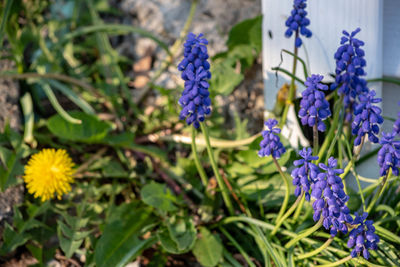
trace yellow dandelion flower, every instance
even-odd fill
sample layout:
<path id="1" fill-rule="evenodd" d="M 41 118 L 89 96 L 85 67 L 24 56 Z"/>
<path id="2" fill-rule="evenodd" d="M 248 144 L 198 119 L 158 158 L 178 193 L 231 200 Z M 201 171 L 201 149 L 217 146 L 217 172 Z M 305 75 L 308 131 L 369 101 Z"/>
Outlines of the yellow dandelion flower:
<path id="1" fill-rule="evenodd" d="M 44 149 L 41 151 L 33 155 L 30 159 L 25 167 L 25 173 L 23 178 L 27 186 L 28 192 L 34 195 L 35 198 L 41 198 L 41 202 L 54 198 L 56 193 L 58 199 L 61 199 L 62 195 L 69 192 L 71 188 L 70 184 L 73 180 L 74 169 L 73 171 L 74 164 L 65 149 Z"/>

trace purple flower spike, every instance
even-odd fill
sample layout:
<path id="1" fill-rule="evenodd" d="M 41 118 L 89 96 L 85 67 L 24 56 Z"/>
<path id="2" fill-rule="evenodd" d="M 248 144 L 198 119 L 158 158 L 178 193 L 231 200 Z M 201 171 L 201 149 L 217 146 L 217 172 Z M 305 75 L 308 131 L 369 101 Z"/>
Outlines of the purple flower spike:
<path id="1" fill-rule="evenodd" d="M 296 196 L 299 196 L 303 190 L 305 193 L 305 199 L 310 202 L 310 194 L 311 184 L 315 182 L 319 173 L 319 169 L 315 164 L 311 163 L 312 160 L 316 160 L 319 158 L 316 156 L 312 156 L 312 149 L 308 147 L 309 148 L 304 148 L 298 153 L 303 159 L 296 160 L 293 164 L 296 166 L 299 166 L 292 171 L 291 175 L 293 179 L 293 185 L 296 186 L 295 193 Z"/>
<path id="2" fill-rule="evenodd" d="M 296 32 L 295 46 L 299 48 L 302 44 L 302 41 L 299 35 L 302 35 L 306 37 L 306 38 L 310 38 L 312 36 L 312 32 L 306 27 L 310 24 L 310 20 L 306 17 L 307 13 L 305 10 L 306 6 L 306 0 L 294 0 L 293 9 L 291 12 L 291 14 L 286 21 L 285 24 L 288 28 L 285 33 L 285 36 L 289 38 L 293 35 L 293 32 Z"/>
<path id="3" fill-rule="evenodd" d="M 311 186 L 312 191 L 311 195 L 315 200 L 313 204 L 314 213 L 313 217 L 315 221 L 319 220 L 322 214 L 323 220 L 323 225 L 325 229 L 330 230 L 331 235 L 334 236 L 340 231 L 344 233 L 348 233 L 347 223 L 351 223 L 353 221 L 349 209 L 345 204 L 349 198 L 343 190 L 344 186 L 341 178 L 336 175 L 343 173 L 343 169 L 336 169 L 337 165 L 337 160 L 332 157 L 328 158 L 328 166 L 322 163 L 318 164 L 320 168 L 325 171 L 318 174 L 317 178 Z"/>
<path id="4" fill-rule="evenodd" d="M 380 143 L 382 146 L 378 153 L 378 163 L 380 167 L 380 175 L 385 176 L 391 167 L 393 174 L 397 176 L 399 175 L 400 161 L 400 141 L 393 140 L 397 134 L 393 131 L 394 132 L 386 134 L 387 133 L 382 132 L 382 137 Z"/>
<path id="5" fill-rule="evenodd" d="M 205 117 L 211 113 L 211 102 L 208 89 L 209 85 L 208 81 L 211 77 L 209 61 L 207 61 L 208 57 L 207 47 L 208 41 L 203 36 L 203 34 L 196 35 L 190 32 L 184 45 L 184 59 L 178 64 L 178 70 L 182 71 L 181 77 L 185 82 L 184 86 L 185 88 L 178 102 L 181 107 L 183 108 L 180 114 L 180 120 L 186 119 L 187 124 L 189 125 L 193 124 L 194 128 L 199 128 L 200 122 L 204 121 Z"/>
<path id="6" fill-rule="evenodd" d="M 282 154 L 286 151 L 278 135 L 281 131 L 281 129 L 277 127 L 274 127 L 278 124 L 277 120 L 273 119 L 268 119 L 265 123 L 267 130 L 263 131 L 262 133 L 263 139 L 260 143 L 261 148 L 257 154 L 261 157 L 269 156 L 271 155 L 276 158 L 280 158 Z"/>
<path id="7" fill-rule="evenodd" d="M 341 39 L 340 45 L 334 56 L 336 63 L 336 77 L 335 81 L 331 86 L 332 91 L 338 87 L 338 94 L 343 96 L 344 98 L 343 102 L 346 110 L 346 121 L 348 122 L 352 121 L 353 111 L 355 107 L 358 95 L 369 92 L 366 80 L 360 77 L 366 75 L 364 68 L 366 65 L 366 60 L 364 59 L 365 51 L 360 47 L 364 46 L 364 42 L 358 39 L 354 38 L 357 33 L 360 32 L 360 28 L 358 28 L 350 34 L 343 30 L 344 35 Z"/>
<path id="8" fill-rule="evenodd" d="M 302 125 L 308 125 L 311 127 L 317 125 L 319 131 L 323 132 L 327 129 L 323 121 L 331 115 L 329 103 L 325 98 L 325 94 L 320 90 L 328 90 L 328 86 L 321 83 L 323 76 L 321 75 L 313 75 L 307 79 L 305 84 L 308 88 L 301 93 L 303 97 L 300 103 L 299 117 L 301 118 Z"/>
<path id="9" fill-rule="evenodd" d="M 354 248 L 351 253 L 351 255 L 353 258 L 357 257 L 361 255 L 368 260 L 370 255 L 369 250 L 377 250 L 378 246 L 377 245 L 380 240 L 379 236 L 375 234 L 375 228 L 372 220 L 366 220 L 368 213 L 364 212 L 362 215 L 358 215 L 358 213 L 355 213 L 355 217 L 351 225 L 357 226 L 352 230 L 350 231 L 349 235 L 349 239 L 346 245 L 350 248 Z"/>
<path id="10" fill-rule="evenodd" d="M 376 94 L 374 90 L 369 91 L 371 92 L 358 96 L 360 103 L 357 104 L 354 110 L 354 120 L 352 123 L 352 134 L 357 136 L 354 141 L 354 145 L 357 146 L 361 144 L 361 140 L 363 136 L 368 135 L 369 142 L 370 141 L 377 144 L 379 140 L 377 136 L 379 132 L 379 124 L 383 124 L 383 119 L 381 115 L 382 110 L 374 104 L 381 102 L 383 100 L 380 98 L 374 98 Z"/>

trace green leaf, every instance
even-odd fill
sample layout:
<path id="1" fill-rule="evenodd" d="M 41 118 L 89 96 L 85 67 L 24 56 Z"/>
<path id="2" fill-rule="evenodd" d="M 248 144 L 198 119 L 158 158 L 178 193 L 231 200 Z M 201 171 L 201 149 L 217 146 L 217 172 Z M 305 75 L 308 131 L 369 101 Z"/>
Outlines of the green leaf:
<path id="1" fill-rule="evenodd" d="M 74 111 L 69 113 L 74 117 L 82 120 L 82 124 L 74 124 L 70 123 L 62 118 L 59 114 L 54 115 L 48 120 L 47 125 L 49 129 L 52 133 L 58 137 L 68 140 L 74 141 L 78 141 L 90 143 L 101 141 L 107 134 L 111 130 L 111 126 L 107 123 L 99 120 L 96 116 L 91 115 L 78 111 Z"/>
<path id="2" fill-rule="evenodd" d="M 141 190 L 141 195 L 143 202 L 151 206 L 163 211 L 173 211 L 177 209 L 173 202 L 176 202 L 176 198 L 166 186 L 165 184 L 161 184 L 153 182 L 144 186 Z"/>
<path id="3" fill-rule="evenodd" d="M 22 175 L 24 170 L 23 166 L 20 162 L 20 160 L 24 151 L 21 149 L 19 149 L 15 152 L 1 146 L 0 147 L 0 162 L 1 160 L 0 169 L 0 191 L 3 191 L 10 186 L 17 183 L 16 175 Z"/>
<path id="4" fill-rule="evenodd" d="M 197 240 L 193 249 L 193 253 L 198 261 L 205 267 L 211 267 L 215 266 L 219 263 L 222 258 L 223 254 L 223 246 L 218 235 L 212 235 L 208 229 L 204 227 L 200 227 L 200 236 Z"/>
<path id="5" fill-rule="evenodd" d="M 177 245 L 177 249 L 181 252 L 185 252 L 190 250 L 193 246 L 195 242 L 196 238 L 197 231 L 196 230 L 192 219 L 188 217 L 178 218 L 180 217 L 172 216 L 167 221 L 167 226 L 169 234 L 171 238 Z"/>
<path id="6" fill-rule="evenodd" d="M 5 4 L 4 4 L 1 17 L 0 30 L 0 48 L 2 48 L 3 42 L 4 31 L 6 23 L 7 23 L 13 1 L 14 0 L 6 0 Z"/>
<path id="7" fill-rule="evenodd" d="M 260 52 L 262 47 L 262 27 L 261 29 L 262 21 L 262 16 L 257 16 L 257 17 L 250 19 L 245 20 L 235 25 L 231 30 L 228 38 L 227 45 L 230 50 L 234 47 L 241 44 L 250 44 L 255 48 L 257 52 Z"/>
<path id="8" fill-rule="evenodd" d="M 185 252 L 181 252 L 178 248 L 176 242 L 173 241 L 167 229 L 164 228 L 159 230 L 156 235 L 158 239 L 158 240 L 161 244 L 162 247 L 169 253 L 176 254 L 180 254 Z"/>
<path id="9" fill-rule="evenodd" d="M 132 259 L 142 250 L 156 241 L 155 237 L 144 240 L 140 240 L 141 230 L 152 223 L 154 219 L 151 217 L 152 209 L 148 208 L 138 208 L 130 212 L 129 217 L 124 220 L 113 221 L 106 226 L 102 235 L 96 245 L 94 255 L 96 266 L 100 267 L 117 266 L 115 267 L 123 266 Z"/>
<path id="10" fill-rule="evenodd" d="M 30 239 L 30 235 L 24 232 L 20 233 L 15 232 L 10 225 L 6 222 L 3 234 L 3 243 L 1 247 L 0 248 L 0 255 L 4 255 L 10 252 L 15 250 L 18 247 L 24 244 Z"/>
<path id="11" fill-rule="evenodd" d="M 244 75 L 235 71 L 231 64 L 231 60 L 218 60 L 212 65 L 211 70 L 213 74 L 210 83 L 210 87 L 211 93 L 215 94 L 228 95 L 243 81 Z"/>

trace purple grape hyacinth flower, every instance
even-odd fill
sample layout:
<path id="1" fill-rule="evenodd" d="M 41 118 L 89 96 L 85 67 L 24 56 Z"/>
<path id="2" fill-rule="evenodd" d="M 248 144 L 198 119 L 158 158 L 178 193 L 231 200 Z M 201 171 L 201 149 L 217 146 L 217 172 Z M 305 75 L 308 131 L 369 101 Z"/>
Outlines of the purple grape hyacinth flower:
<path id="1" fill-rule="evenodd" d="M 362 254 L 363 257 L 368 260 L 370 255 L 369 250 L 377 250 L 380 239 L 378 235 L 375 232 L 375 228 L 372 220 L 366 220 L 368 213 L 364 212 L 363 215 L 358 215 L 358 213 L 355 213 L 355 217 L 353 221 L 352 225 L 359 225 L 349 232 L 349 239 L 346 245 L 350 248 L 355 248 L 351 252 L 351 256 L 354 258 Z"/>
<path id="2" fill-rule="evenodd" d="M 303 97 L 300 103 L 299 118 L 300 116 L 302 125 L 308 125 L 311 127 L 317 125 L 319 131 L 324 132 L 326 129 L 326 124 L 322 121 L 331 116 L 331 113 L 329 103 L 325 98 L 325 94 L 321 90 L 328 90 L 328 86 L 321 83 L 323 76 L 321 75 L 313 75 L 307 79 L 305 83 L 304 83 L 308 88 L 301 93 Z"/>
<path id="3" fill-rule="evenodd" d="M 303 148 L 298 154 L 304 159 L 295 160 L 293 164 L 296 166 L 301 166 L 296 168 L 292 171 L 291 175 L 293 179 L 293 185 L 296 186 L 295 193 L 296 197 L 300 195 L 302 191 L 305 193 L 305 199 L 310 202 L 310 194 L 311 184 L 314 183 L 316 178 L 319 173 L 319 170 L 317 166 L 310 161 L 314 160 L 318 160 L 318 156 L 312 156 L 312 150 L 309 146 L 308 148 Z"/>
<path id="4" fill-rule="evenodd" d="M 334 56 L 336 63 L 336 71 L 335 69 L 336 76 L 335 81 L 331 86 L 331 90 L 335 90 L 339 85 L 338 94 L 343 96 L 343 101 L 346 111 L 346 121 L 349 122 L 352 120 L 353 110 L 355 106 L 357 95 L 369 92 L 366 80 L 360 77 L 366 75 L 364 68 L 366 65 L 366 60 L 364 59 L 365 53 L 361 47 L 364 46 L 364 42 L 356 38 L 355 35 L 360 32 L 360 28 L 358 28 L 350 34 L 346 31 L 342 31 L 344 35 L 341 39 L 340 45 Z"/>
<path id="5" fill-rule="evenodd" d="M 398 116 L 395 122 L 394 123 L 393 129 L 396 134 L 399 135 L 400 135 L 400 110 L 397 115 Z M 397 104 L 400 105 L 400 102 Z"/>
<path id="6" fill-rule="evenodd" d="M 363 136 L 368 135 L 369 142 L 370 141 L 376 144 L 379 140 L 377 136 L 376 136 L 379 132 L 379 124 L 383 124 L 383 119 L 381 115 L 382 110 L 373 104 L 381 102 L 383 100 L 380 98 L 375 98 L 376 94 L 374 90 L 369 91 L 371 92 L 358 96 L 360 103 L 357 104 L 354 110 L 354 120 L 352 123 L 352 134 L 357 136 L 354 141 L 354 145 L 356 146 L 360 145 Z"/>
<path id="7" fill-rule="evenodd" d="M 299 38 L 299 33 L 307 38 L 309 38 L 312 36 L 312 32 L 306 27 L 310 24 L 310 20 L 306 17 L 307 13 L 307 11 L 305 11 L 306 6 L 306 0 L 294 0 L 293 9 L 291 12 L 291 14 L 286 21 L 285 24 L 288 28 L 285 33 L 286 38 L 287 37 L 291 37 L 294 31 L 296 34 L 295 45 L 297 48 L 301 46 L 302 45 L 302 41 L 300 37 Z"/>
<path id="8" fill-rule="evenodd" d="M 271 155 L 275 158 L 280 158 L 282 154 L 283 154 L 287 151 L 286 150 L 282 143 L 281 144 L 280 138 L 278 135 L 281 131 L 281 129 L 277 127 L 274 127 L 278 124 L 277 120 L 273 119 L 269 119 L 265 122 L 265 126 L 268 128 L 262 132 L 263 139 L 260 143 L 261 148 L 257 154 L 261 157 L 269 156 Z"/>
<path id="9" fill-rule="evenodd" d="M 196 35 L 190 32 L 184 45 L 184 59 L 178 64 L 178 70 L 182 71 L 181 77 L 185 82 L 184 86 L 185 88 L 178 102 L 181 107 L 183 108 L 180 114 L 180 119 L 186 119 L 187 124 L 189 125 L 193 124 L 194 128 L 199 128 L 200 122 L 204 121 L 206 115 L 211 114 L 211 102 L 208 89 L 209 85 L 208 81 L 211 77 L 210 69 L 210 65 L 207 59 L 209 58 L 206 45 L 208 44 L 207 39 L 203 37 L 203 34 Z"/>
<path id="10" fill-rule="evenodd" d="M 328 158 L 328 166 L 322 163 L 318 164 L 320 168 L 325 171 L 318 174 L 315 182 L 311 186 L 311 196 L 316 199 L 313 204 L 314 213 L 313 217 L 314 221 L 320 220 L 322 214 L 323 219 L 323 225 L 325 229 L 330 230 L 330 234 L 335 237 L 339 230 L 340 231 L 346 234 L 348 230 L 346 223 L 350 223 L 353 221 L 346 203 L 350 197 L 343 190 L 344 186 L 341 178 L 337 174 L 343 173 L 343 169 L 336 169 L 337 165 L 337 160 L 332 157 Z"/>
<path id="11" fill-rule="evenodd" d="M 392 133 L 387 133 L 382 132 L 382 137 L 380 143 L 382 146 L 378 153 L 378 163 L 380 167 L 380 175 L 385 176 L 391 167 L 393 174 L 397 176 L 399 175 L 400 161 L 400 141 L 393 140 L 397 134 L 393 131 Z"/>

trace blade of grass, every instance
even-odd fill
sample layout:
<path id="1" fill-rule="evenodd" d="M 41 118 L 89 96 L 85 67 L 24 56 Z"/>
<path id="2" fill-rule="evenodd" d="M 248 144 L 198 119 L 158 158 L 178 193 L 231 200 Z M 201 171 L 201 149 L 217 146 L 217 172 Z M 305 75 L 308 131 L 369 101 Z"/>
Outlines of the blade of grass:
<path id="1" fill-rule="evenodd" d="M 41 86 L 49 100 L 54 109 L 56 110 L 59 115 L 67 121 L 74 124 L 81 124 L 82 122 L 81 120 L 74 118 L 67 113 L 59 103 L 54 93 L 48 84 L 44 83 L 40 83 Z"/>
<path id="2" fill-rule="evenodd" d="M 171 53 L 166 43 L 162 41 L 151 33 L 143 29 L 136 27 L 128 25 L 118 24 L 99 24 L 101 25 L 96 25 L 81 27 L 76 30 L 69 33 L 65 34 L 61 42 L 64 43 L 78 37 L 87 35 L 93 33 L 111 33 L 116 35 L 123 34 L 132 33 L 136 33 L 142 36 L 149 38 L 155 42 L 171 56 Z"/>
<path id="3" fill-rule="evenodd" d="M 49 84 L 58 90 L 66 96 L 74 103 L 84 111 L 85 113 L 94 115 L 95 114 L 95 110 L 84 100 L 73 91 L 70 89 L 65 85 L 57 81 L 53 80 L 49 80 Z"/>
<path id="4" fill-rule="evenodd" d="M 14 0 L 6 0 L 5 4 L 3 8 L 3 11 L 1 15 L 0 31 L 0 49 L 2 48 L 4 33 L 5 26 L 7 21 L 8 21 L 8 17 L 10 13 L 11 8 L 13 1 Z"/>

